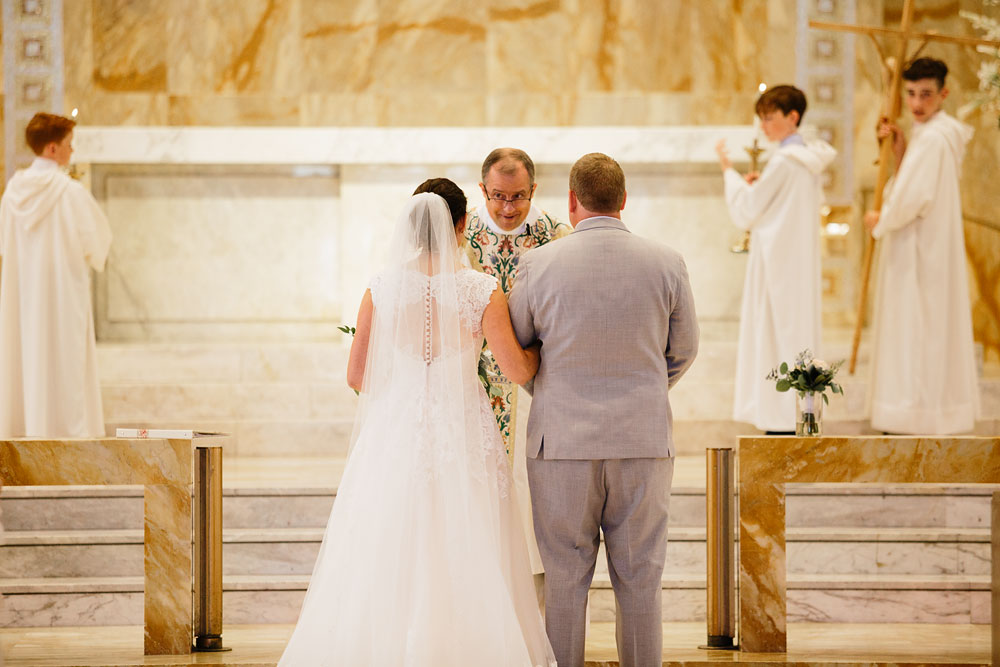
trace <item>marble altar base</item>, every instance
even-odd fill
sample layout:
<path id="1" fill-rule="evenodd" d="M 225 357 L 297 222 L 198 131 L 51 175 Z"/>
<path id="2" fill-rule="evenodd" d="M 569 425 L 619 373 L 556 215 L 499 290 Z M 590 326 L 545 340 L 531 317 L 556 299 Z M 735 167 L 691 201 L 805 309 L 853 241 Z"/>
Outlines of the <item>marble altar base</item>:
<path id="1" fill-rule="evenodd" d="M 142 485 L 144 489 L 144 654 L 149 655 L 190 653 L 192 643 L 192 497 L 194 440 L 184 440 L 103 438 L 91 440 L 18 440 L 0 441 L 0 482 L 5 486 L 91 485 Z M 198 441 L 199 446 L 207 446 L 203 439 Z"/>
<path id="2" fill-rule="evenodd" d="M 905 437 L 874 436 L 805 438 L 787 437 L 740 437 L 738 470 L 740 551 L 739 560 L 739 587 L 740 646 L 746 652 L 784 652 L 787 648 L 787 615 L 785 489 L 787 483 L 873 483 L 878 484 L 945 483 L 957 484 L 1000 483 L 1000 438 L 972 437 Z"/>

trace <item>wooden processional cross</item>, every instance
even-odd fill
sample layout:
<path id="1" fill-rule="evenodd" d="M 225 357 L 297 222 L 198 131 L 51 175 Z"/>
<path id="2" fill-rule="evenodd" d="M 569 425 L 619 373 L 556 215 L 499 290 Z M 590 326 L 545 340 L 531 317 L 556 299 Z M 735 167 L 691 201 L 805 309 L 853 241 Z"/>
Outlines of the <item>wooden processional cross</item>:
<path id="1" fill-rule="evenodd" d="M 871 38 L 878 52 L 889 81 L 881 112 L 882 118 L 893 121 L 899 117 L 901 107 L 902 72 L 908 62 L 917 56 L 928 42 L 937 41 L 972 46 L 984 45 L 1000 47 L 1000 42 L 957 36 L 944 35 L 933 32 L 916 32 L 912 31 L 913 0 L 904 0 L 901 22 L 899 29 L 871 26 L 865 26 L 809 21 L 809 27 L 817 29 L 864 34 Z M 863 264 L 862 282 L 859 297 L 856 325 L 854 332 L 849 370 L 852 375 L 855 371 L 861 334 L 867 303 L 867 296 L 875 242 L 867 232 Z M 883 201 L 883 193 L 889 174 L 893 141 L 891 135 L 881 140 L 878 172 L 872 208 L 880 211 Z M 896 41 L 893 57 L 888 57 L 877 38 L 880 34 Z M 913 54 L 907 56 L 910 40 L 919 40 L 920 44 Z"/>

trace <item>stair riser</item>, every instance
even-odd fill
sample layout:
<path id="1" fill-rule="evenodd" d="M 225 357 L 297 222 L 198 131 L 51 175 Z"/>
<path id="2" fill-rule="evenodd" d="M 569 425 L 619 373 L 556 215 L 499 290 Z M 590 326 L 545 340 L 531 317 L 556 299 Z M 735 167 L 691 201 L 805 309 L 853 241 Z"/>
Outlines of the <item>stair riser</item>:
<path id="1" fill-rule="evenodd" d="M 788 595 L 788 622 L 897 623 L 925 622 L 929 623 L 986 624 L 990 622 L 989 591 L 880 591 L 877 597 L 870 591 L 789 590 Z M 142 593 L 7 595 L 0 620 L 3 627 L 141 625 L 143 621 Z M 227 591 L 223 597 L 223 624 L 295 623 L 304 595 L 304 590 L 279 590 L 275 591 Z M 664 621 L 701 622 L 705 620 L 706 594 L 704 589 L 664 589 L 662 599 Z M 615 620 L 613 590 L 605 588 L 590 590 L 591 620 L 599 622 Z"/>
<path id="2" fill-rule="evenodd" d="M 82 498 L 3 498 L 0 503 L 4 529 L 12 531 L 142 529 L 143 496 L 136 495 L 131 497 Z M 334 495 L 288 495 L 258 496 L 225 494 L 223 502 L 223 524 L 226 529 L 257 528 L 325 528 L 334 500 Z M 705 504 L 703 496 L 688 494 L 675 494 L 671 500 L 670 526 L 705 526 Z"/>
<path id="3" fill-rule="evenodd" d="M 906 542 L 788 542 L 787 573 L 792 574 L 846 574 L 988 575 L 990 571 L 990 549 L 987 543 L 950 542 L 928 543 Z M 91 544 L 83 545 L 0 546 L 0 578 L 141 576 L 143 572 L 143 548 L 141 544 Z M 225 575 L 310 575 L 320 547 L 319 542 L 233 542 L 223 545 L 223 570 Z M 682 574 L 703 577 L 706 571 L 706 546 L 704 541 L 668 541 L 665 571 L 668 575 Z M 609 570 L 603 544 L 598 555 L 596 572 L 601 575 Z"/>
<path id="4" fill-rule="evenodd" d="M 224 422 L 250 420 L 273 420 L 288 421 L 330 419 L 354 419 L 358 399 L 345 383 L 333 384 L 280 383 L 274 384 L 184 384 L 178 385 L 102 384 L 102 401 L 105 420 L 111 422 L 148 421 L 152 422 L 181 421 L 201 422 L 206 421 Z"/>

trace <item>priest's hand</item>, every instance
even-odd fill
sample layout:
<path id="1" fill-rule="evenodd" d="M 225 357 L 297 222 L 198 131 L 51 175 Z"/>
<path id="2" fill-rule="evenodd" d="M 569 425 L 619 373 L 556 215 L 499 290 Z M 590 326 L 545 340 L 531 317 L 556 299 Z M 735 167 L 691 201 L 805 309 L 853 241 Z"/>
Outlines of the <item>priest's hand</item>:
<path id="1" fill-rule="evenodd" d="M 747 183 L 752 185 L 754 183 L 760 178 L 760 174 L 757 172 L 753 172 L 746 174 L 745 179 Z"/>
<path id="2" fill-rule="evenodd" d="M 725 145 L 725 139 L 721 139 L 715 146 L 715 150 L 718 156 L 720 166 L 723 171 L 733 167 L 733 165 L 728 155 L 728 151 Z"/>
<path id="3" fill-rule="evenodd" d="M 880 220 L 880 211 L 870 210 L 864 214 L 864 224 L 867 230 L 871 233 Z"/>

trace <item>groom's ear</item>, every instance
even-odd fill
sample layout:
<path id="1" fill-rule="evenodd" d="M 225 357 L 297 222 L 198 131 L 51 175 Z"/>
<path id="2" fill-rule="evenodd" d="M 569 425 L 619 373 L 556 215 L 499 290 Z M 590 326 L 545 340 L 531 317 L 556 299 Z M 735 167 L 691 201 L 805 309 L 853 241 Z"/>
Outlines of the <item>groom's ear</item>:
<path id="1" fill-rule="evenodd" d="M 569 190 L 569 198 L 568 209 L 570 213 L 575 212 L 578 206 L 578 201 L 575 194 L 574 190 Z"/>

